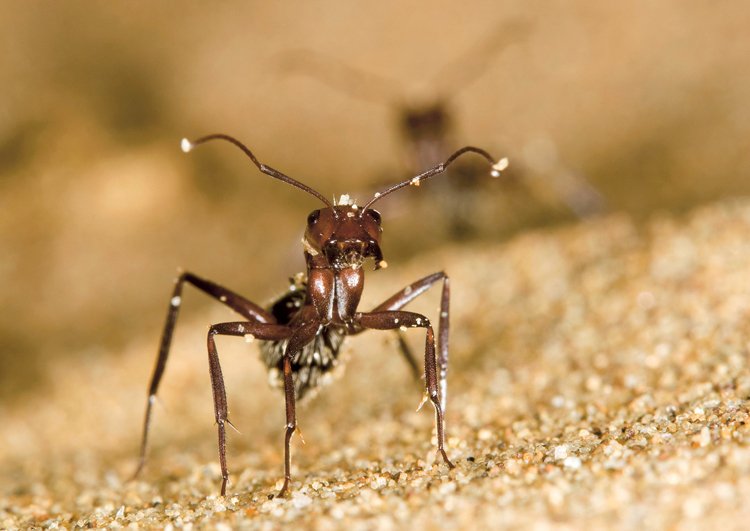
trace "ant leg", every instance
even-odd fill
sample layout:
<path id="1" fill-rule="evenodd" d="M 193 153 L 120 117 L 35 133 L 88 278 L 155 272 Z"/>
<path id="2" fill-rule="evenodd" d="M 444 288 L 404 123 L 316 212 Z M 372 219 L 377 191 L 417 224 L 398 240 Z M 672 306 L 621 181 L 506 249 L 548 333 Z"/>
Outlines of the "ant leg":
<path id="1" fill-rule="evenodd" d="M 294 332 L 287 345 L 283 360 L 283 370 L 285 401 L 286 427 L 285 432 L 285 451 L 284 458 L 285 468 L 284 483 L 277 496 L 282 498 L 288 492 L 291 479 L 291 452 L 290 445 L 292 436 L 297 427 L 296 412 L 296 398 L 293 375 L 292 361 L 302 348 L 314 339 L 320 326 L 320 322 L 316 319 L 306 323 L 302 323 Z"/>
<path id="2" fill-rule="evenodd" d="M 285 438 L 284 469 L 284 482 L 282 487 L 277 496 L 281 497 L 285 496 L 288 491 L 291 478 L 291 452 L 290 448 L 291 438 L 296 428 L 296 400 L 293 379 L 293 374 L 290 357 L 285 355 L 283 361 L 283 371 L 285 398 L 285 411 L 286 415 Z"/>
<path id="3" fill-rule="evenodd" d="M 447 403 L 447 379 L 448 361 L 449 327 L 450 279 L 444 272 L 437 272 L 421 279 L 404 288 L 372 310 L 372 312 L 390 311 L 399 310 L 422 294 L 438 281 L 443 280 L 443 284 L 441 296 L 440 311 L 437 346 L 438 354 L 440 401 L 443 414 L 445 414 Z M 401 348 L 408 362 L 413 367 L 417 367 L 411 352 L 403 348 L 407 345 L 399 332 L 399 340 Z"/>
<path id="4" fill-rule="evenodd" d="M 426 384 L 428 395 L 435 409 L 438 446 L 438 450 L 445 462 L 451 468 L 455 467 L 449 459 L 444 448 L 444 439 L 443 410 L 441 406 L 438 390 L 437 361 L 436 357 L 434 332 L 428 318 L 418 313 L 402 311 L 378 311 L 380 312 L 360 313 L 355 314 L 354 319 L 360 326 L 369 329 L 390 330 L 402 327 L 413 328 L 426 328 L 426 333 L 424 367 Z"/>
<path id="5" fill-rule="evenodd" d="M 415 380 L 419 380 L 420 376 L 420 370 L 413 353 L 404 336 L 399 329 L 396 333 L 399 349 L 402 355 L 411 369 L 412 375 Z"/>
<path id="6" fill-rule="evenodd" d="M 222 474 L 221 496 L 225 496 L 228 477 L 228 470 L 226 460 L 226 441 L 225 424 L 231 424 L 228 418 L 228 408 L 225 387 L 222 372 L 214 338 L 215 335 L 243 336 L 249 335 L 262 340 L 281 340 L 289 337 L 291 329 L 282 325 L 247 322 L 228 322 L 212 325 L 208 331 L 207 342 L 210 374 L 216 422 L 218 426 L 218 442 L 219 456 Z"/>
<path id="7" fill-rule="evenodd" d="M 262 323 L 275 323 L 276 319 L 272 315 L 262 308 L 249 300 L 236 293 L 213 282 L 201 278 L 189 272 L 183 272 L 177 280 L 177 286 L 175 286 L 175 295 L 180 296 L 181 284 L 187 282 L 202 291 L 226 305 L 250 321 L 256 321 Z"/>
<path id="8" fill-rule="evenodd" d="M 145 466 L 147 443 L 154 401 L 166 366 L 174 328 L 182 300 L 182 289 L 185 281 L 214 298 L 225 304 L 250 321 L 261 323 L 276 323 L 275 318 L 257 305 L 237 294 L 223 287 L 188 272 L 183 272 L 176 280 L 171 297 L 165 325 L 163 330 L 157 359 L 150 382 L 141 442 L 139 464 L 132 477 L 136 478 Z"/>

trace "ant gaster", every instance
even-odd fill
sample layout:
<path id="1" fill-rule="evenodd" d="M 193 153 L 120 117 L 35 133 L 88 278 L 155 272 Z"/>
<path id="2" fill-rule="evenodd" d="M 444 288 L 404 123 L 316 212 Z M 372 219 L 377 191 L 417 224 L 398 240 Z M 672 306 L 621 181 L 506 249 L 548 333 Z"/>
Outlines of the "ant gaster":
<path id="1" fill-rule="evenodd" d="M 261 358 L 276 381 L 284 389 L 286 421 L 284 482 L 278 496 L 288 493 L 291 476 L 290 440 L 297 427 L 296 402 L 317 385 L 337 365 L 339 352 L 344 337 L 370 329 L 399 331 L 410 328 L 425 329 L 424 372 L 427 396 L 435 408 L 438 452 L 449 467 L 454 467 L 444 449 L 444 417 L 447 387 L 449 315 L 449 277 L 443 272 L 432 273 L 399 291 L 369 312 L 359 312 L 358 308 L 364 285 L 363 261 L 372 258 L 376 269 L 387 267 L 379 245 L 382 231 L 380 214 L 372 208 L 374 203 L 395 191 L 410 185 L 417 186 L 423 181 L 441 173 L 456 159 L 466 153 L 476 153 L 492 164 L 491 174 L 496 177 L 507 165 L 507 158 L 497 162 L 484 150 L 473 147 L 464 147 L 433 168 L 375 194 L 362 208 L 344 195 L 338 203 L 332 203 L 316 190 L 260 162 L 245 145 L 229 135 L 213 134 L 192 141 L 182 140 L 183 151 L 188 152 L 195 146 L 211 140 L 225 140 L 240 148 L 263 173 L 303 190 L 319 199 L 326 206 L 309 214 L 303 241 L 307 275 L 298 275 L 286 294 L 266 309 L 219 285 L 184 271 L 176 280 L 148 393 L 137 476 L 144 466 L 152 408 L 168 357 L 173 331 L 181 303 L 183 285 L 188 283 L 236 311 L 244 320 L 210 325 L 207 337 L 208 358 L 216 422 L 218 426 L 218 448 L 222 475 L 221 496 L 225 495 L 228 476 L 226 457 L 226 424 L 230 425 L 225 388 L 215 337 L 219 335 L 237 336 L 261 342 Z M 426 316 L 402 309 L 440 280 L 442 284 L 437 347 L 432 323 Z M 417 365 L 401 340 L 401 347 L 414 370 Z"/>

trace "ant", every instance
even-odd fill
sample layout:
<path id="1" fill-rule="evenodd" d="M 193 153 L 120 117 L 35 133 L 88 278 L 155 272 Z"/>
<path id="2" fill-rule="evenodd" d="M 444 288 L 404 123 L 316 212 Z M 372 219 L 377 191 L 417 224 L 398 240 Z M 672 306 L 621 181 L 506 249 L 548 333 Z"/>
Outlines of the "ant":
<path id="1" fill-rule="evenodd" d="M 345 194 L 332 203 L 316 190 L 260 162 L 248 147 L 233 137 L 223 134 L 212 134 L 193 141 L 182 139 L 182 151 L 188 152 L 198 145 L 214 140 L 227 141 L 242 150 L 262 173 L 300 189 L 320 200 L 326 206 L 309 213 L 303 240 L 306 273 L 295 276 L 287 292 L 265 309 L 227 288 L 188 272 L 182 272 L 175 281 L 154 370 L 150 381 L 140 449 L 140 460 L 134 478 L 144 468 L 152 409 L 167 361 L 174 328 L 181 304 L 183 285 L 187 283 L 226 305 L 242 316 L 244 320 L 210 325 L 207 337 L 208 360 L 218 434 L 218 446 L 222 477 L 221 496 L 225 495 L 229 473 L 226 460 L 226 425 L 233 427 L 228 418 L 227 398 L 215 339 L 216 335 L 243 337 L 248 341 L 259 340 L 261 349 L 261 357 L 276 385 L 284 390 L 286 421 L 284 452 L 284 483 L 277 496 L 283 496 L 288 492 L 291 479 L 290 439 L 297 428 L 296 402 L 321 384 L 339 362 L 339 352 L 345 337 L 370 329 L 403 331 L 409 328 L 425 329 L 424 373 L 427 395 L 422 403 L 429 399 L 435 408 L 438 452 L 449 467 L 454 467 L 444 448 L 444 419 L 447 391 L 450 279 L 444 272 L 433 273 L 407 286 L 368 312 L 359 312 L 358 308 L 364 285 L 363 263 L 372 257 L 376 269 L 388 267 L 380 249 L 381 215 L 372 206 L 380 199 L 407 186 L 418 186 L 424 181 L 442 173 L 457 159 L 468 152 L 478 154 L 491 164 L 490 174 L 496 178 L 509 165 L 506 157 L 497 162 L 484 150 L 469 146 L 459 149 L 440 164 L 375 194 L 364 206 L 359 206 Z M 434 331 L 430 320 L 422 314 L 402 310 L 405 306 L 438 282 L 442 282 L 437 348 Z M 404 341 L 399 341 L 402 351 L 413 370 L 418 367 Z"/>
<path id="2" fill-rule="evenodd" d="M 405 98 L 402 82 L 342 63 L 321 53 L 304 49 L 289 50 L 279 55 L 280 71 L 306 75 L 355 98 L 377 104 L 385 103 L 394 110 L 398 129 L 404 147 L 405 173 L 412 174 L 434 165 L 445 158 L 454 149 L 456 115 L 455 102 L 460 93 L 485 74 L 492 61 L 510 46 L 524 38 L 532 30 L 532 23 L 522 19 L 498 22 L 484 38 L 444 65 L 431 77 L 429 83 L 433 96 L 416 101 Z M 554 202 L 561 201 L 576 217 L 583 218 L 600 213 L 606 208 L 601 194 L 582 175 L 563 167 L 554 157 L 543 166 L 531 159 L 532 169 L 545 175 L 529 175 L 529 169 L 506 172 L 504 183 L 508 189 L 523 187 L 539 200 L 547 201 L 551 194 Z M 477 223 L 479 202 L 482 196 L 481 169 L 470 161 L 452 168 L 461 177 L 447 182 L 439 197 L 445 204 L 441 205 L 444 219 L 448 220 L 449 233 L 457 240 L 477 235 L 493 223 Z"/>

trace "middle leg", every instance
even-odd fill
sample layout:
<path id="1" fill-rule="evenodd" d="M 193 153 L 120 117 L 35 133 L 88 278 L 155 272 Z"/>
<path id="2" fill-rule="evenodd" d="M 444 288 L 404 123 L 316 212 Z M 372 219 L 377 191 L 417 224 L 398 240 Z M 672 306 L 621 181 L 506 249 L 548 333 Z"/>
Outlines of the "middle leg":
<path id="1" fill-rule="evenodd" d="M 391 330 L 403 327 L 412 328 L 425 328 L 426 332 L 424 365 L 426 385 L 429 398 L 435 408 L 438 449 L 444 460 L 450 468 L 454 467 L 447 455 L 444 448 L 444 427 L 443 410 L 441 406 L 438 388 L 437 363 L 435 349 L 435 340 L 433 328 L 428 318 L 418 313 L 403 311 L 379 311 L 381 312 L 358 313 L 354 316 L 355 322 L 364 328 L 368 329 Z"/>
<path id="2" fill-rule="evenodd" d="M 241 336 L 249 335 L 262 340 L 281 340 L 290 337 L 292 331 L 289 327 L 282 325 L 251 322 L 229 322 L 212 325 L 209 330 L 207 340 L 209 366 L 216 423 L 218 428 L 218 447 L 222 476 L 221 495 L 225 497 L 228 478 L 228 471 L 226 459 L 226 441 L 225 424 L 231 424 L 228 418 L 228 407 L 225 386 L 218 354 L 216 347 L 214 336 L 218 335 Z"/>

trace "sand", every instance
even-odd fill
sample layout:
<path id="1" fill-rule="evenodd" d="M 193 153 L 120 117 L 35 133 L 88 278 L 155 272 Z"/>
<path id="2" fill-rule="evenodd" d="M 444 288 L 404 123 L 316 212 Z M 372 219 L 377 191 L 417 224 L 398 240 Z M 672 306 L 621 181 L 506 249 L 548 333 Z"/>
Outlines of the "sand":
<path id="1" fill-rule="evenodd" d="M 373 332 L 354 339 L 344 348 L 351 358 L 345 373 L 299 411 L 305 444 L 295 437 L 293 494 L 287 499 L 272 498 L 282 481 L 283 401 L 279 391 L 268 388 L 255 346 L 225 338 L 218 345 L 227 376 L 231 417 L 241 433 L 229 432 L 230 481 L 226 498 L 218 496 L 220 481 L 205 351 L 207 323 L 233 319 L 223 308 L 186 316 L 180 323 L 155 419 L 149 465 L 137 481 L 126 481 L 134 468 L 147 382 L 158 340 L 158 328 L 113 358 L 105 345 L 48 364 L 50 383 L 0 408 L 0 529 L 154 528 L 181 529 L 276 528 L 286 524 L 312 529 L 481 528 L 516 527 L 568 529 L 742 529 L 750 516 L 750 456 L 748 419 L 750 326 L 750 200 L 733 200 L 704 207 L 683 215 L 658 215 L 640 227 L 617 215 L 570 226 L 529 232 L 501 244 L 450 247 L 368 276 L 367 304 L 376 303 L 409 281 L 441 268 L 453 277 L 452 338 L 447 450 L 457 467 L 452 471 L 435 458 L 432 411 L 415 412 L 422 392 L 397 354 L 392 335 Z M 435 315 L 436 292 L 415 308 Z M 409 333 L 417 350 L 422 339 L 417 331 Z"/>

